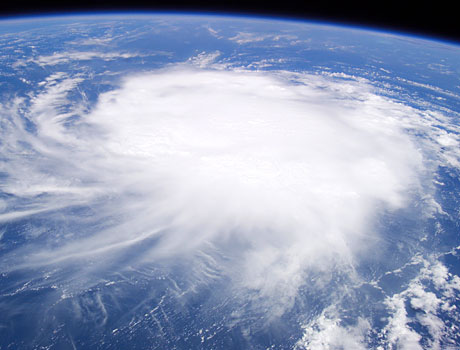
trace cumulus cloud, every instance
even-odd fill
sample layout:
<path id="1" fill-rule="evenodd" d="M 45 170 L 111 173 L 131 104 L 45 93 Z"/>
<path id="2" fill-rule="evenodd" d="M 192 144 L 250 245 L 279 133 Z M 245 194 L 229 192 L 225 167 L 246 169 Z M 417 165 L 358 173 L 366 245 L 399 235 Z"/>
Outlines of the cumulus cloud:
<path id="1" fill-rule="evenodd" d="M 457 330 L 455 325 L 449 326 L 448 322 L 452 319 L 457 320 L 455 304 L 459 301 L 458 294 L 460 287 L 457 276 L 448 271 L 447 267 L 437 260 L 433 261 L 423 259 L 419 263 L 423 264 L 419 273 L 402 292 L 393 295 L 386 298 L 385 303 L 389 307 L 390 313 L 387 326 L 383 329 L 382 335 L 387 338 L 389 346 L 404 349 L 422 349 L 426 347 L 432 349 L 441 349 L 441 344 L 450 343 L 450 339 L 454 338 Z M 422 338 L 413 325 L 417 323 L 424 327 L 429 335 L 426 340 L 425 344 L 421 344 Z M 431 284 L 435 287 L 430 291 Z"/>
<path id="2" fill-rule="evenodd" d="M 454 275 L 436 258 L 432 257 L 428 260 L 417 255 L 401 268 L 386 274 L 401 274 L 406 268 L 418 266 L 419 270 L 414 278 L 410 280 L 401 292 L 390 295 L 386 295 L 381 306 L 387 308 L 388 316 L 378 321 L 387 323 L 383 328 L 372 328 L 372 317 L 366 318 L 361 314 L 351 317 L 352 321 L 342 312 L 348 308 L 342 304 L 337 304 L 336 299 L 318 315 L 310 316 L 308 321 L 303 324 L 303 336 L 296 344 L 296 349 L 364 349 L 375 348 L 380 350 L 385 349 L 399 349 L 412 350 L 449 348 L 449 344 L 455 344 L 458 331 L 458 312 L 456 305 L 459 300 L 458 292 L 460 288 L 458 276 Z M 379 288 L 377 282 L 375 286 Z"/>
<path id="3" fill-rule="evenodd" d="M 362 318 L 358 320 L 357 324 L 348 326 L 341 325 L 342 321 L 338 316 L 334 314 L 332 307 L 324 311 L 319 317 L 309 324 L 304 326 L 304 335 L 297 343 L 295 349 L 302 350 L 314 349 L 323 350 L 335 349 L 354 350 L 363 350 L 368 349 L 367 344 L 366 337 L 370 330 L 370 325 L 368 321 Z"/>
<path id="4" fill-rule="evenodd" d="M 257 291 L 258 297 L 269 299 L 273 314 L 281 314 L 293 301 L 306 273 L 334 266 L 353 266 L 356 252 L 364 250 L 377 233 L 373 231 L 373 221 L 383 210 L 396 210 L 405 206 L 420 189 L 428 166 L 430 138 L 425 146 L 416 143 L 406 131 L 411 128 L 425 129 L 430 126 L 426 118 L 414 119 L 415 110 L 381 97 L 366 83 L 349 79 L 282 72 L 264 73 L 205 70 L 184 66 L 126 78 L 118 89 L 102 94 L 91 112 L 69 101 L 66 94 L 79 83 L 79 78 L 63 77 L 52 79 L 41 93 L 33 97 L 25 115 L 35 126 L 35 132 L 29 132 L 22 121 L 9 112 L 9 146 L 1 146 L 6 160 L 1 167 L 8 176 L 2 190 L 9 192 L 13 198 L 4 205 L 3 221 L 49 212 L 47 217 L 82 223 L 81 233 L 53 244 L 52 249 L 27 244 L 22 253 L 7 258 L 9 268 L 53 265 L 94 258 L 101 264 L 91 268 L 103 273 L 105 259 L 115 259 L 132 247 L 142 244 L 142 254 L 137 253 L 132 264 L 158 261 L 162 259 L 192 257 L 198 252 L 214 249 L 225 253 L 225 259 L 214 262 L 221 273 L 232 278 L 236 287 Z M 81 218 L 70 210 L 62 214 L 63 209 L 78 206 L 90 207 L 92 214 Z M 81 117 L 69 124 L 69 118 L 76 113 Z"/>

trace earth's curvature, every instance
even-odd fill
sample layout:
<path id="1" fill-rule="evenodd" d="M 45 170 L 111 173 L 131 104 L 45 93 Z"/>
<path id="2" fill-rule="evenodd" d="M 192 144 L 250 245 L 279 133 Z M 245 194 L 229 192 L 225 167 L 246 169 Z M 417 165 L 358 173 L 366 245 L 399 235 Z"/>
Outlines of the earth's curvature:
<path id="1" fill-rule="evenodd" d="M 0 349 L 453 349 L 460 346 L 460 218 L 460 45 L 389 33 L 305 22 L 257 18 L 156 14 L 125 14 L 0 20 Z"/>

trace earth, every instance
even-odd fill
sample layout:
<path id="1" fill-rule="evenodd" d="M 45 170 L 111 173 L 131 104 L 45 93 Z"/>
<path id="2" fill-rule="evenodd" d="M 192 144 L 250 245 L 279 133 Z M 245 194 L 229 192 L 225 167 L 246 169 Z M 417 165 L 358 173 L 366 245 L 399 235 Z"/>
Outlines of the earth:
<path id="1" fill-rule="evenodd" d="M 460 45 L 426 38 L 330 24 L 268 18 L 146 13 L 15 18 L 0 22 L 0 349 L 455 349 L 460 347 Z"/>

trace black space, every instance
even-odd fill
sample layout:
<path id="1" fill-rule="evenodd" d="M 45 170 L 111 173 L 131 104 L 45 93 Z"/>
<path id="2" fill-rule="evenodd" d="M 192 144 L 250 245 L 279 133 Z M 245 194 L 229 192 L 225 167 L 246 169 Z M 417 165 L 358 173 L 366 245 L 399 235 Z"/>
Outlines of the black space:
<path id="1" fill-rule="evenodd" d="M 340 23 L 355 26 L 361 26 L 390 31 L 397 31 L 419 36 L 427 36 L 432 38 L 460 43 L 460 22 L 454 0 L 433 0 L 428 3 L 403 0 L 379 1 L 371 1 L 303 0 L 278 0 L 274 1 L 250 0 L 217 0 L 211 1 L 199 0 L 195 1 L 187 0 L 152 0 L 148 1 L 132 0 L 80 0 L 62 1 L 50 0 L 5 0 L 0 6 L 0 14 L 4 17 L 27 15 L 54 14 L 74 12 L 141 11 L 168 11 L 218 13 L 282 17 Z"/>

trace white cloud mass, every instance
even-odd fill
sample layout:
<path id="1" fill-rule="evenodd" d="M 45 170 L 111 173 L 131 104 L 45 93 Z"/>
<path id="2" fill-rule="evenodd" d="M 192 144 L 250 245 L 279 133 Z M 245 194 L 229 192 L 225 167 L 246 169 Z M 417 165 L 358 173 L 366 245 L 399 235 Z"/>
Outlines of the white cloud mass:
<path id="1" fill-rule="evenodd" d="M 8 131 L 8 142 L 1 145 L 5 160 L 1 170 L 8 175 L 2 188 L 14 197 L 4 203 L 0 222 L 48 212 L 48 218 L 58 217 L 59 209 L 86 206 L 92 209 L 92 215 L 82 218 L 66 211 L 66 221 L 92 224 L 96 229 L 81 235 L 75 234 L 50 246 L 26 246 L 21 253 L 4 258 L 2 270 L 13 270 L 17 267 L 59 265 L 89 258 L 99 263 L 81 266 L 81 276 L 91 269 L 104 273 L 105 262 L 116 258 L 131 247 L 142 243 L 144 250 L 133 259 L 132 264 L 195 256 L 210 249 L 221 250 L 226 258 L 214 263 L 220 273 L 231 278 L 237 288 L 256 291 L 259 298 L 269 298 L 272 315 L 280 315 L 291 305 L 308 271 L 325 271 L 331 266 L 353 266 L 356 253 L 364 251 L 378 235 L 372 227 L 380 212 L 404 208 L 415 195 L 430 195 L 430 186 L 422 186 L 436 157 L 441 140 L 446 159 L 452 159 L 455 135 L 433 128 L 441 117 L 422 113 L 378 95 L 366 81 L 286 72 L 269 73 L 220 71 L 196 69 L 187 65 L 125 78 L 119 89 L 102 94 L 90 112 L 71 104 L 66 94 L 79 83 L 79 79 L 60 77 L 33 98 L 26 115 L 36 126 L 34 133 L 27 132 L 17 113 L 25 108 L 20 102 L 3 108 L 2 114 L 9 114 L 3 129 Z M 326 322 L 318 337 L 329 334 L 331 329 L 347 330 L 335 323 L 331 327 Z M 412 138 L 409 131 L 415 129 L 426 137 Z M 78 121 L 69 124 L 69 115 L 80 114 Z M 202 278 L 210 277 L 209 271 L 201 270 Z M 347 344 L 356 344 L 353 339 L 347 338 Z"/>

